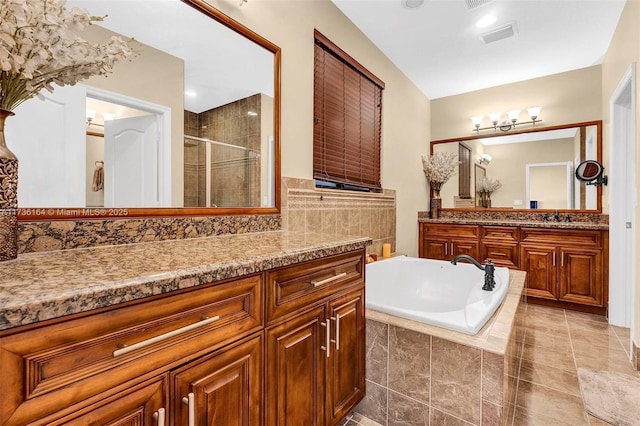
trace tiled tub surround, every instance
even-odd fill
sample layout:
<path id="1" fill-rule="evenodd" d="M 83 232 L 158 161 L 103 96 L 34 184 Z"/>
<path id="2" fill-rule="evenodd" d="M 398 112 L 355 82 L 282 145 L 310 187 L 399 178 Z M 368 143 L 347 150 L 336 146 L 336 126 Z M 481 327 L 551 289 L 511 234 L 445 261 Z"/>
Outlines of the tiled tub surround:
<path id="1" fill-rule="evenodd" d="M 231 234 L 277 231 L 281 229 L 281 215 L 238 215 L 233 216 L 138 218 L 134 219 L 119 218 L 110 220 L 75 220 L 19 222 L 18 235 L 19 253 L 26 253 L 134 243 L 204 237 Z"/>
<path id="2" fill-rule="evenodd" d="M 567 229 L 590 229 L 605 230 L 609 229 L 609 216 L 595 213 L 569 213 L 572 222 L 564 222 L 568 213 L 559 213 L 560 222 L 553 222 L 553 214 L 548 213 L 520 211 L 521 212 L 507 211 L 498 211 L 466 210 L 461 209 L 459 210 L 445 210 L 441 211 L 440 219 L 429 219 L 430 211 L 418 211 L 418 222 L 425 222 L 461 224 L 496 225 L 503 225 Z M 545 214 L 549 217 L 548 221 L 543 220 Z"/>
<path id="3" fill-rule="evenodd" d="M 385 190 L 381 193 L 369 193 L 323 189 L 316 189 L 313 180 L 283 177 L 281 189 L 282 197 L 282 229 L 291 233 L 321 232 L 326 233 L 335 233 L 352 236 L 366 235 L 372 238 L 373 243 L 366 252 L 382 255 L 382 243 L 392 243 L 392 251 L 395 251 L 396 229 L 396 199 L 394 190 Z"/>
<path id="4" fill-rule="evenodd" d="M 0 330 L 99 308 L 229 278 L 237 277 L 282 266 L 365 248 L 371 243 L 371 239 L 323 234 L 288 234 L 278 231 L 136 244 L 25 254 L 12 261 L 0 263 Z"/>
<path id="5" fill-rule="evenodd" d="M 374 311 L 367 309 L 367 395 L 355 410 L 359 414 L 382 425 L 442 425 L 446 424 L 497 425 L 503 424 L 513 416 L 517 371 L 517 360 L 522 349 L 522 335 L 524 330 L 521 324 L 524 307 L 522 296 L 525 274 L 519 271 L 512 271 L 509 292 L 500 308 L 476 336 L 472 336 Z"/>

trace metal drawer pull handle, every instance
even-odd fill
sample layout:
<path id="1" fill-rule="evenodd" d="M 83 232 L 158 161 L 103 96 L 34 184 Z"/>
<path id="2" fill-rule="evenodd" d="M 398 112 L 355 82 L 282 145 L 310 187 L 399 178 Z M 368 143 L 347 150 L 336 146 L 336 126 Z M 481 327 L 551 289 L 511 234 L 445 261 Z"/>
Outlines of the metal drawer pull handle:
<path id="1" fill-rule="evenodd" d="M 335 331 L 335 340 L 331 341 L 335 343 L 336 349 L 337 350 L 339 350 L 340 344 L 340 315 L 336 313 L 335 319 L 334 317 L 330 318 L 336 322 Z"/>
<path id="2" fill-rule="evenodd" d="M 341 278 L 345 277 L 348 273 L 344 272 L 329 278 L 319 281 L 311 281 L 311 284 L 315 287 L 316 287 L 332 282 Z"/>
<path id="3" fill-rule="evenodd" d="M 117 357 L 138 349 L 143 348 L 150 345 L 167 339 L 194 329 L 207 325 L 220 319 L 219 315 L 210 318 L 206 318 L 196 323 L 188 325 L 155 337 L 145 340 L 129 346 L 125 344 L 119 344 L 120 349 L 115 350 L 113 353 L 113 357 Z"/>
<path id="4" fill-rule="evenodd" d="M 193 392 L 190 392 L 187 397 L 183 397 L 182 399 L 182 403 L 188 406 L 188 426 L 195 426 L 195 397 Z"/>
<path id="5" fill-rule="evenodd" d="M 165 424 L 165 409 L 163 408 L 159 408 L 153 415 L 154 420 L 156 421 L 158 426 L 164 426 Z"/>
<path id="6" fill-rule="evenodd" d="M 322 349 L 326 351 L 326 357 L 329 358 L 330 356 L 330 340 L 331 342 L 330 335 L 330 319 L 327 319 L 327 323 L 323 322 L 322 321 L 321 326 L 325 327 L 325 346 L 321 346 L 321 350 Z"/>

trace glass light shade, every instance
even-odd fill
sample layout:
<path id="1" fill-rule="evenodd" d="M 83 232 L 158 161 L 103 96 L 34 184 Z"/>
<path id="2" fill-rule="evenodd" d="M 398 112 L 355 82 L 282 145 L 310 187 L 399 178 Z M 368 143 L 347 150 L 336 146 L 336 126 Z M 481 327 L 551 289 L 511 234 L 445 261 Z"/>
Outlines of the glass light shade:
<path id="1" fill-rule="evenodd" d="M 484 117 L 485 116 L 473 116 L 475 117 L 471 117 L 472 123 L 473 121 L 474 126 L 480 126 Z"/>
<path id="2" fill-rule="evenodd" d="M 500 120 L 502 113 L 499 112 L 489 113 L 489 117 L 492 123 L 498 123 Z"/>
<path id="3" fill-rule="evenodd" d="M 113 119 L 115 118 L 115 114 L 107 113 L 102 113 L 102 114 L 104 121 L 114 120 Z"/>
<path id="4" fill-rule="evenodd" d="M 532 120 L 540 116 L 541 107 L 530 107 L 532 108 L 528 108 L 527 111 L 529 115 Z"/>
<path id="5" fill-rule="evenodd" d="M 97 110 L 90 109 L 86 109 L 86 118 L 91 120 L 95 119 L 96 111 Z"/>
<path id="6" fill-rule="evenodd" d="M 509 118 L 512 122 L 516 122 L 518 119 L 520 114 L 520 110 L 512 110 L 507 112 Z"/>

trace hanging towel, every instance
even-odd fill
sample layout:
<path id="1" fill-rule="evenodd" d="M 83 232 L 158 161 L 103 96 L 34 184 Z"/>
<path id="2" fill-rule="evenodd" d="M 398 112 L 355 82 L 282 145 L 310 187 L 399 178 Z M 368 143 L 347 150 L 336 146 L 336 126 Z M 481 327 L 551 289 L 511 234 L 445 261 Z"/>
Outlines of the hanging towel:
<path id="1" fill-rule="evenodd" d="M 96 162 L 94 171 L 93 175 L 92 188 L 93 192 L 97 192 L 103 190 L 104 184 L 104 167 L 102 162 Z"/>

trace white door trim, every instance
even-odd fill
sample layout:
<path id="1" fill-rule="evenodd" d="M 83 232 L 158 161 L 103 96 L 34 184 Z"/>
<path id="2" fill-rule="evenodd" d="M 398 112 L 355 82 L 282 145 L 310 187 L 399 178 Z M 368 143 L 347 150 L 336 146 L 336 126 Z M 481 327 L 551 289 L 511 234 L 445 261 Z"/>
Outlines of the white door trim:
<path id="1" fill-rule="evenodd" d="M 631 328 L 631 337 L 634 337 L 634 328 L 638 326 L 634 321 L 634 308 L 636 275 L 635 266 L 635 237 L 638 233 L 634 222 L 637 199 L 635 175 L 636 161 L 635 136 L 636 132 L 636 64 L 632 62 L 610 98 L 610 131 L 609 135 L 610 145 L 610 218 L 609 297 L 609 320 L 611 324 Z M 631 224 L 631 229 L 627 229 L 627 223 Z"/>
<path id="2" fill-rule="evenodd" d="M 158 176 L 159 180 L 159 206 L 172 206 L 172 177 L 171 144 L 171 108 L 143 100 L 120 94 L 89 86 L 85 86 L 87 93 L 87 97 L 103 101 L 117 104 L 132 108 L 149 112 L 155 115 L 158 126 L 158 150 L 160 159 L 159 164 Z"/>

